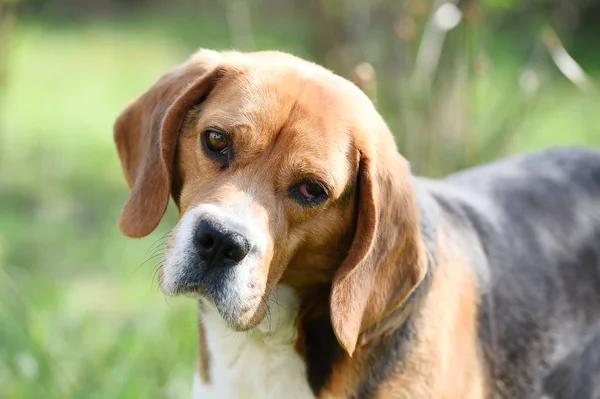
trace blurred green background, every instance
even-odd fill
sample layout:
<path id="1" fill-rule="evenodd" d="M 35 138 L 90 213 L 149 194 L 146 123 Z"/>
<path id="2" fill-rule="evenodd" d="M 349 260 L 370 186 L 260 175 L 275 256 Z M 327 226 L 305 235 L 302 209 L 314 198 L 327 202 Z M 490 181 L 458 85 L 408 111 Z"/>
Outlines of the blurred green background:
<path id="1" fill-rule="evenodd" d="M 126 102 L 146 89 L 163 71 L 182 61 L 197 48 L 282 49 L 317 62 L 356 82 L 372 97 L 396 134 L 398 145 L 417 173 L 437 176 L 510 153 L 561 144 L 600 145 L 600 104 L 597 85 L 600 74 L 600 2 L 589 0 L 487 0 L 483 1 L 379 0 L 262 0 L 249 3 L 242 0 L 206 1 L 100 0 L 0 0 L 0 398 L 179 398 L 189 396 L 196 345 L 194 302 L 184 299 L 166 299 L 159 291 L 154 277 L 163 236 L 175 222 L 174 208 L 153 235 L 141 240 L 126 239 L 117 232 L 116 219 L 128 193 L 112 141 L 112 123 Z"/>

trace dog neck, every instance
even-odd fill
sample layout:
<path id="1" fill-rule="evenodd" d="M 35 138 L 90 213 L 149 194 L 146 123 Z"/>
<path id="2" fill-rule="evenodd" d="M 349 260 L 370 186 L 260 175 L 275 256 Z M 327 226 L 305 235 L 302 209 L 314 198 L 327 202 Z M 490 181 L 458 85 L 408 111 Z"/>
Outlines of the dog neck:
<path id="1" fill-rule="evenodd" d="M 289 397 L 290 392 L 294 392 L 296 398 L 315 398 L 306 380 L 305 363 L 295 348 L 298 335 L 296 320 L 300 304 L 299 298 L 291 288 L 280 285 L 270 300 L 268 313 L 258 326 L 246 332 L 235 332 L 228 327 L 213 305 L 203 303 L 199 305 L 200 332 L 201 342 L 199 365 L 200 369 L 195 375 L 193 398 L 276 398 Z"/>

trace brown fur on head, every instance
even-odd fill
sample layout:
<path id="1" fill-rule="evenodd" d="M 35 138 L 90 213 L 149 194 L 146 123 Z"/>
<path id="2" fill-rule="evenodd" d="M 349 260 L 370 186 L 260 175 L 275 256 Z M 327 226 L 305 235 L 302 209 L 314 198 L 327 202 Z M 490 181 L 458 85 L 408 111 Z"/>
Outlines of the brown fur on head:
<path id="1" fill-rule="evenodd" d="M 407 163 L 397 152 L 391 133 L 368 99 L 354 85 L 320 67 L 286 54 L 274 52 L 247 53 L 201 51 L 166 75 L 127 107 L 115 124 L 115 139 L 125 175 L 133 192 L 120 217 L 120 229 L 126 236 L 139 237 L 149 234 L 159 223 L 172 193 L 180 211 L 180 221 L 174 229 L 166 249 L 161 284 L 164 291 L 171 294 L 193 290 L 211 299 L 227 323 L 240 330 L 254 327 L 264 316 L 263 300 L 281 280 L 302 293 L 318 286 L 330 286 L 330 309 L 332 325 L 341 345 L 352 355 L 360 333 L 401 304 L 423 277 L 426 269 L 420 237 L 418 212 Z M 229 269 L 209 270 L 195 255 L 194 232 L 201 220 L 214 219 L 248 238 L 252 249 L 240 265 Z M 227 134 L 231 148 L 225 160 L 216 162 L 203 141 L 211 128 Z M 298 185 L 308 181 L 321 183 L 328 195 L 323 202 L 307 204 L 297 200 Z"/>

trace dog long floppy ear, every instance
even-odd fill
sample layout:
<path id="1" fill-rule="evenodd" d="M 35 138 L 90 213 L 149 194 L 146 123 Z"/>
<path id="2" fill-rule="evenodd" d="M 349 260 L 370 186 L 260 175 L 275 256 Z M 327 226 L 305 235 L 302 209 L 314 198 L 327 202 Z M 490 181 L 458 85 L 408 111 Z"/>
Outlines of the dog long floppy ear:
<path id="1" fill-rule="evenodd" d="M 358 220 L 354 239 L 348 255 L 334 276 L 330 297 L 330 309 L 332 325 L 339 342 L 350 356 L 355 350 L 359 334 L 400 306 L 424 278 L 427 268 L 423 243 L 420 236 L 418 207 L 410 179 L 408 164 L 397 152 L 390 134 L 390 143 L 379 145 L 380 150 L 365 147 L 360 149 L 358 177 Z"/>
<path id="2" fill-rule="evenodd" d="M 222 71 L 218 66 L 219 53 L 206 50 L 202 50 L 191 57 L 188 61 L 165 74 L 145 93 L 131 102 L 117 119 L 114 128 L 114 138 L 126 180 L 132 191 L 129 199 L 122 210 L 119 220 L 119 228 L 124 235 L 136 238 L 146 236 L 156 228 L 166 210 L 171 191 L 173 163 L 178 134 L 186 112 L 209 93 Z"/>

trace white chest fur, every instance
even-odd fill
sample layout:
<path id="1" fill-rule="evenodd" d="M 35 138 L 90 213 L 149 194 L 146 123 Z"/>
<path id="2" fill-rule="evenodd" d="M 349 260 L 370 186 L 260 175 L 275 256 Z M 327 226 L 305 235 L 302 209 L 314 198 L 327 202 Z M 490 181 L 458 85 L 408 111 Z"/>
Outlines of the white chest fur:
<path id="1" fill-rule="evenodd" d="M 248 332 L 234 332 L 227 327 L 215 308 L 211 307 L 201 313 L 206 335 L 206 340 L 210 354 L 209 383 L 205 385 L 195 372 L 193 399 L 249 399 L 253 398 L 270 399 L 306 399 L 315 397 L 306 380 L 305 364 L 294 348 L 297 336 L 295 320 L 298 310 L 298 299 L 293 291 L 289 287 L 279 286 L 277 290 L 277 300 L 270 303 L 270 315 L 265 318 L 258 327 Z"/>

